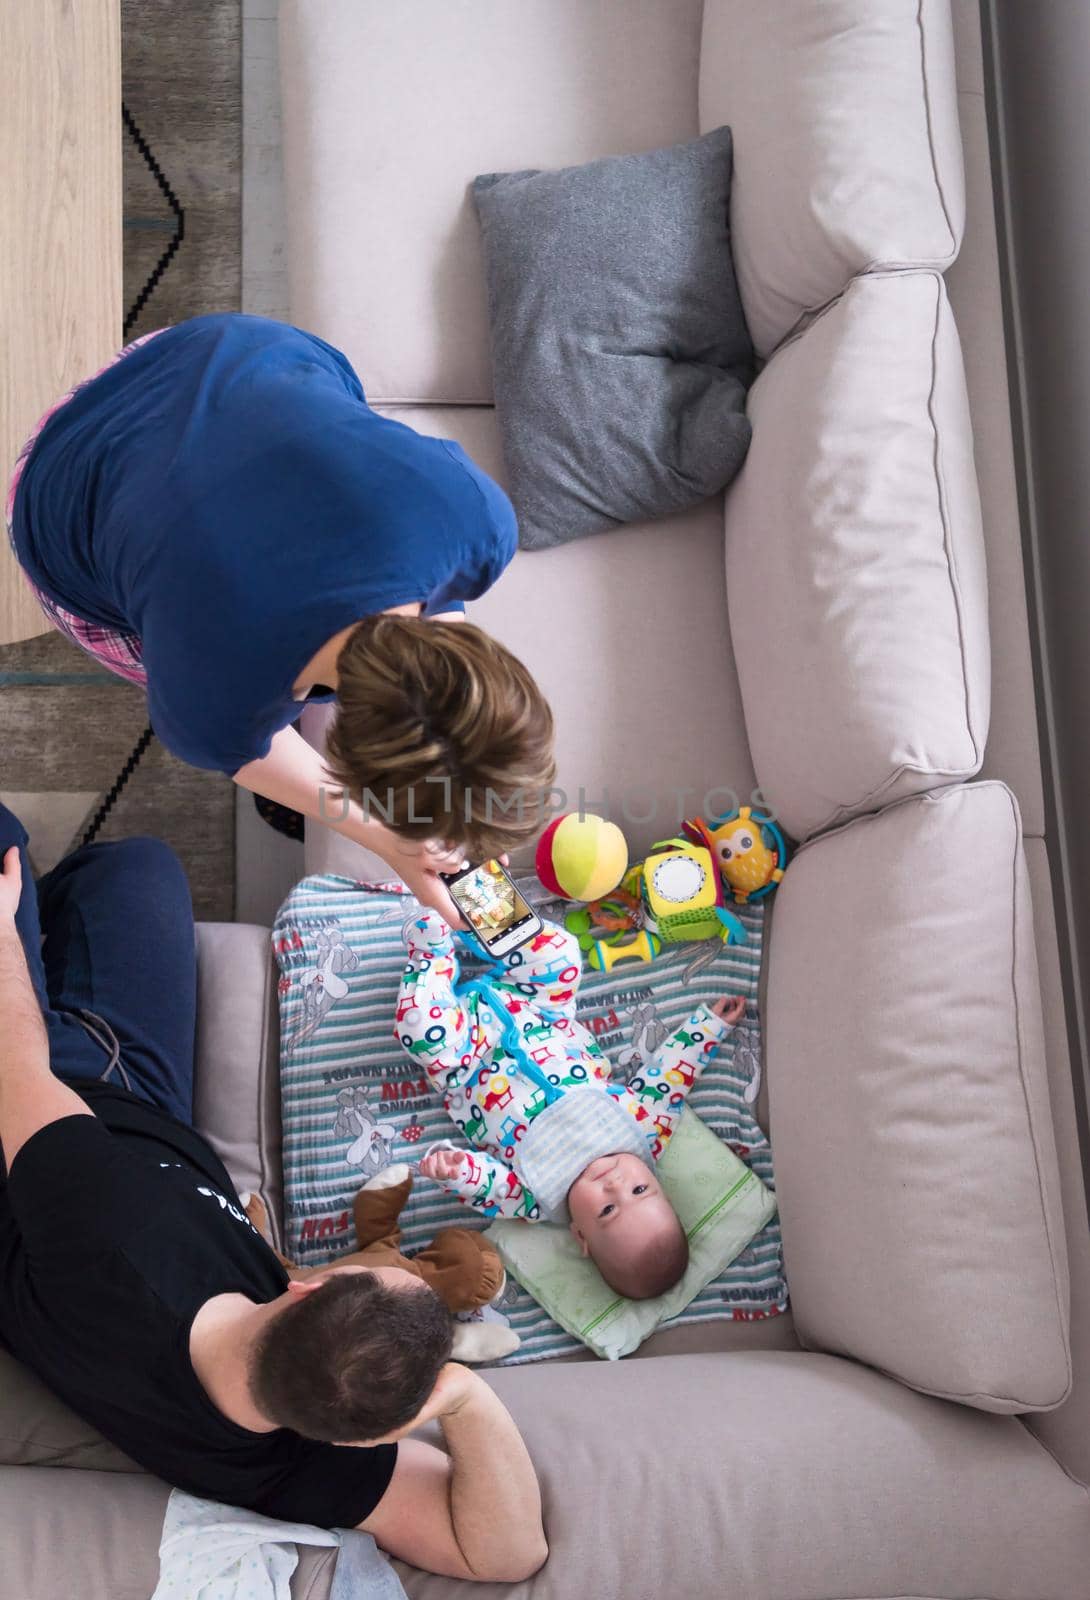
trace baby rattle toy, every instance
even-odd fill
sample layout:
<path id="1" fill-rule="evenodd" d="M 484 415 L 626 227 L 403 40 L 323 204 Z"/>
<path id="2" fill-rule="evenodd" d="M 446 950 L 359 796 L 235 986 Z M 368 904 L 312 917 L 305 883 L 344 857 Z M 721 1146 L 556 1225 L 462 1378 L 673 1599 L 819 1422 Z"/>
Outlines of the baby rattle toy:
<path id="1" fill-rule="evenodd" d="M 577 936 L 581 948 L 593 969 L 606 972 L 623 963 L 633 961 L 649 962 L 661 952 L 662 944 L 655 934 L 643 928 L 643 908 L 640 896 L 641 868 L 637 866 L 629 870 L 619 886 L 608 895 L 568 914 L 564 919 L 565 927 Z"/>
<path id="2" fill-rule="evenodd" d="M 595 940 L 587 956 L 588 964 L 597 971 L 610 972 L 621 964 L 634 961 L 649 963 L 662 951 L 662 942 L 656 934 L 647 929 L 639 929 L 634 937 L 623 942 L 611 940 Z"/>
<path id="3" fill-rule="evenodd" d="M 685 836 L 709 850 L 737 903 L 753 903 L 770 895 L 782 880 L 787 860 L 786 846 L 780 829 L 770 816 L 749 806 L 742 806 L 707 824 L 700 817 L 682 823 L 682 831 Z"/>

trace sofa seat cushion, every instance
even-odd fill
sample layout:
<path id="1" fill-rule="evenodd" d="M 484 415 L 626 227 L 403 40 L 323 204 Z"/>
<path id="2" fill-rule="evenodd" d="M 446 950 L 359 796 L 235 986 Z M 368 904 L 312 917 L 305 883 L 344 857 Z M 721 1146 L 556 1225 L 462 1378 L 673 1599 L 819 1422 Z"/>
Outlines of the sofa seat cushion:
<path id="1" fill-rule="evenodd" d="M 960 346 L 940 274 L 921 272 L 860 277 L 803 333 L 778 350 L 749 393 L 752 447 L 726 502 L 727 600 L 749 735 L 759 786 L 777 819 L 796 839 L 914 792 L 974 775 L 980 768 L 988 728 L 990 668 L 984 547 Z"/>
<path id="2" fill-rule="evenodd" d="M 728 625 L 722 551 L 722 498 L 718 497 L 677 516 L 627 527 L 546 551 L 520 551 L 492 590 L 468 606 L 469 618 L 508 645 L 532 671 L 552 706 L 556 720 L 558 809 L 585 809 L 611 815 L 624 830 L 633 860 L 673 832 L 687 814 L 713 815 L 750 801 L 755 788 Z M 455 438 L 484 470 L 506 485 L 497 419 L 491 408 L 404 408 L 386 411 L 421 431 Z M 306 870 L 366 878 L 390 876 L 375 857 L 320 826 L 308 825 Z M 318 744 L 328 711 L 318 706 L 304 720 Z M 515 855 L 516 867 L 532 863 L 533 847 Z"/>
<path id="3" fill-rule="evenodd" d="M 485 283 L 479 236 L 468 187 L 476 175 L 488 171 L 575 165 L 604 156 L 647 151 L 696 137 L 698 58 L 702 0 L 476 0 L 470 5 L 443 0 L 283 0 L 280 11 L 284 167 L 292 320 L 341 347 L 357 367 L 370 400 L 487 403 L 492 399 Z"/>
<path id="4" fill-rule="evenodd" d="M 841 292 L 853 275 L 875 269 L 921 264 L 944 268 L 957 254 L 964 222 L 964 179 L 958 125 L 953 43 L 948 0 L 821 0 L 821 5 L 754 4 L 752 0 L 706 0 L 700 70 L 700 129 L 731 123 L 735 137 L 735 180 L 732 195 L 732 225 L 740 290 L 757 351 L 767 355 L 807 315 Z"/>
<path id="5" fill-rule="evenodd" d="M 1016 802 L 1003 784 L 987 782 L 910 799 L 806 845 L 788 866 L 771 922 L 766 1051 L 785 1258 L 799 1338 L 804 1346 L 850 1355 L 921 1390 L 1001 1413 L 1043 1410 L 1061 1404 L 1071 1387 L 1068 1272 L 1057 1159 L 1050 1109 L 1033 920 Z"/>
<path id="6" fill-rule="evenodd" d="M 724 1593 L 756 1600 L 823 1600 L 843 1596 L 984 1596 L 1012 1600 L 1081 1594 L 1090 1544 L 1086 1494 L 1061 1475 L 1015 1420 L 968 1412 L 916 1394 L 854 1364 L 825 1356 L 765 1353 L 659 1358 L 650 1369 L 634 1362 L 490 1371 L 487 1378 L 519 1424 L 541 1477 L 550 1559 L 532 1583 L 513 1592 L 536 1600 L 677 1595 L 692 1600 L 721 1600 Z M 451 1587 L 399 1565 L 410 1600 L 440 1600 Z M 510 1588 L 475 1585 L 481 1600 L 502 1600 Z"/>

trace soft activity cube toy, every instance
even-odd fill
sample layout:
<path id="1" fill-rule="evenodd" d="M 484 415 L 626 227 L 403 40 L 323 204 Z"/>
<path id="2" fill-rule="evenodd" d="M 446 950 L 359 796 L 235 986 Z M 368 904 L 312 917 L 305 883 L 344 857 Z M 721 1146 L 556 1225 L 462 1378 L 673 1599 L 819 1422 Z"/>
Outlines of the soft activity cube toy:
<path id="1" fill-rule="evenodd" d="M 697 941 L 717 936 L 728 942 L 744 943 L 747 936 L 740 922 L 724 905 L 725 893 L 716 864 L 709 849 L 683 836 L 656 845 L 643 864 L 643 894 L 647 912 L 663 944 Z"/>
<path id="2" fill-rule="evenodd" d="M 598 900 L 616 887 L 625 875 L 628 862 L 627 844 L 619 827 L 610 821 L 590 813 L 567 813 L 550 823 L 539 840 L 535 858 L 536 875 L 550 892 L 565 899 L 587 902 Z"/>

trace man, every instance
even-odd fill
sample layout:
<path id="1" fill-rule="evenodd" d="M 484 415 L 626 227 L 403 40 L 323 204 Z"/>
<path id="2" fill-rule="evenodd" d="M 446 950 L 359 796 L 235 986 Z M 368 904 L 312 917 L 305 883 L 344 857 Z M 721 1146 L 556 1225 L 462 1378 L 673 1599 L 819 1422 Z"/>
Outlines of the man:
<path id="1" fill-rule="evenodd" d="M 277 1517 L 329 1526 L 361 1526 L 389 1553 L 445 1576 L 517 1582 L 537 1570 L 546 1557 L 539 1489 L 525 1446 L 509 1414 L 480 1377 L 450 1361 L 450 1319 L 432 1290 L 400 1269 L 331 1269 L 322 1279 L 290 1284 L 278 1260 L 246 1218 L 223 1165 L 191 1126 L 196 981 L 192 915 L 183 870 L 166 846 L 149 838 L 83 847 L 33 886 L 25 858 L 26 831 L 0 806 L 0 1134 L 7 1181 L 0 1177 L 0 1339 L 76 1410 L 136 1461 L 178 1487 Z M 441 1426 L 449 1454 L 405 1436 L 432 1418 Z"/>

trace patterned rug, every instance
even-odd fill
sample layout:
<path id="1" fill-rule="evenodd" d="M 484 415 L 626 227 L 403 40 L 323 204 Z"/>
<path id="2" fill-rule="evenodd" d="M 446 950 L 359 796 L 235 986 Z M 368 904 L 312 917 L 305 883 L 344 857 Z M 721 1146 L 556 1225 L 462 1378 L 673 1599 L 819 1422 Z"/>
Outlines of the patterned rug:
<path id="1" fill-rule="evenodd" d="M 132 123 L 124 128 L 118 107 L 118 138 L 123 141 L 124 203 L 124 303 L 130 314 L 117 342 L 202 312 L 239 309 L 241 288 L 241 29 L 239 0 L 122 0 L 123 98 Z M 44 870 L 75 843 L 105 797 L 148 721 L 142 693 L 103 672 L 74 645 L 54 633 L 0 649 L 0 797 L 21 816 L 30 833 L 35 869 Z M 187 868 L 198 918 L 231 919 L 234 905 L 234 786 L 225 778 L 183 767 L 155 741 L 136 769 L 98 837 L 106 839 L 151 832 L 175 847 Z M 178 231 L 178 207 L 184 212 L 184 237 L 170 250 Z"/>
<path id="2" fill-rule="evenodd" d="M 100 669 L 87 655 L 56 633 L 0 649 L 3 743 L 0 759 L 0 799 L 19 815 L 29 831 L 31 860 L 37 873 L 47 870 L 80 839 L 148 722 L 143 692 Z M 97 837 L 105 840 L 149 833 L 167 840 L 186 866 L 198 919 L 230 920 L 233 906 L 234 786 L 223 776 L 190 768 L 170 756 L 158 741 L 154 741 L 115 803 Z"/>

